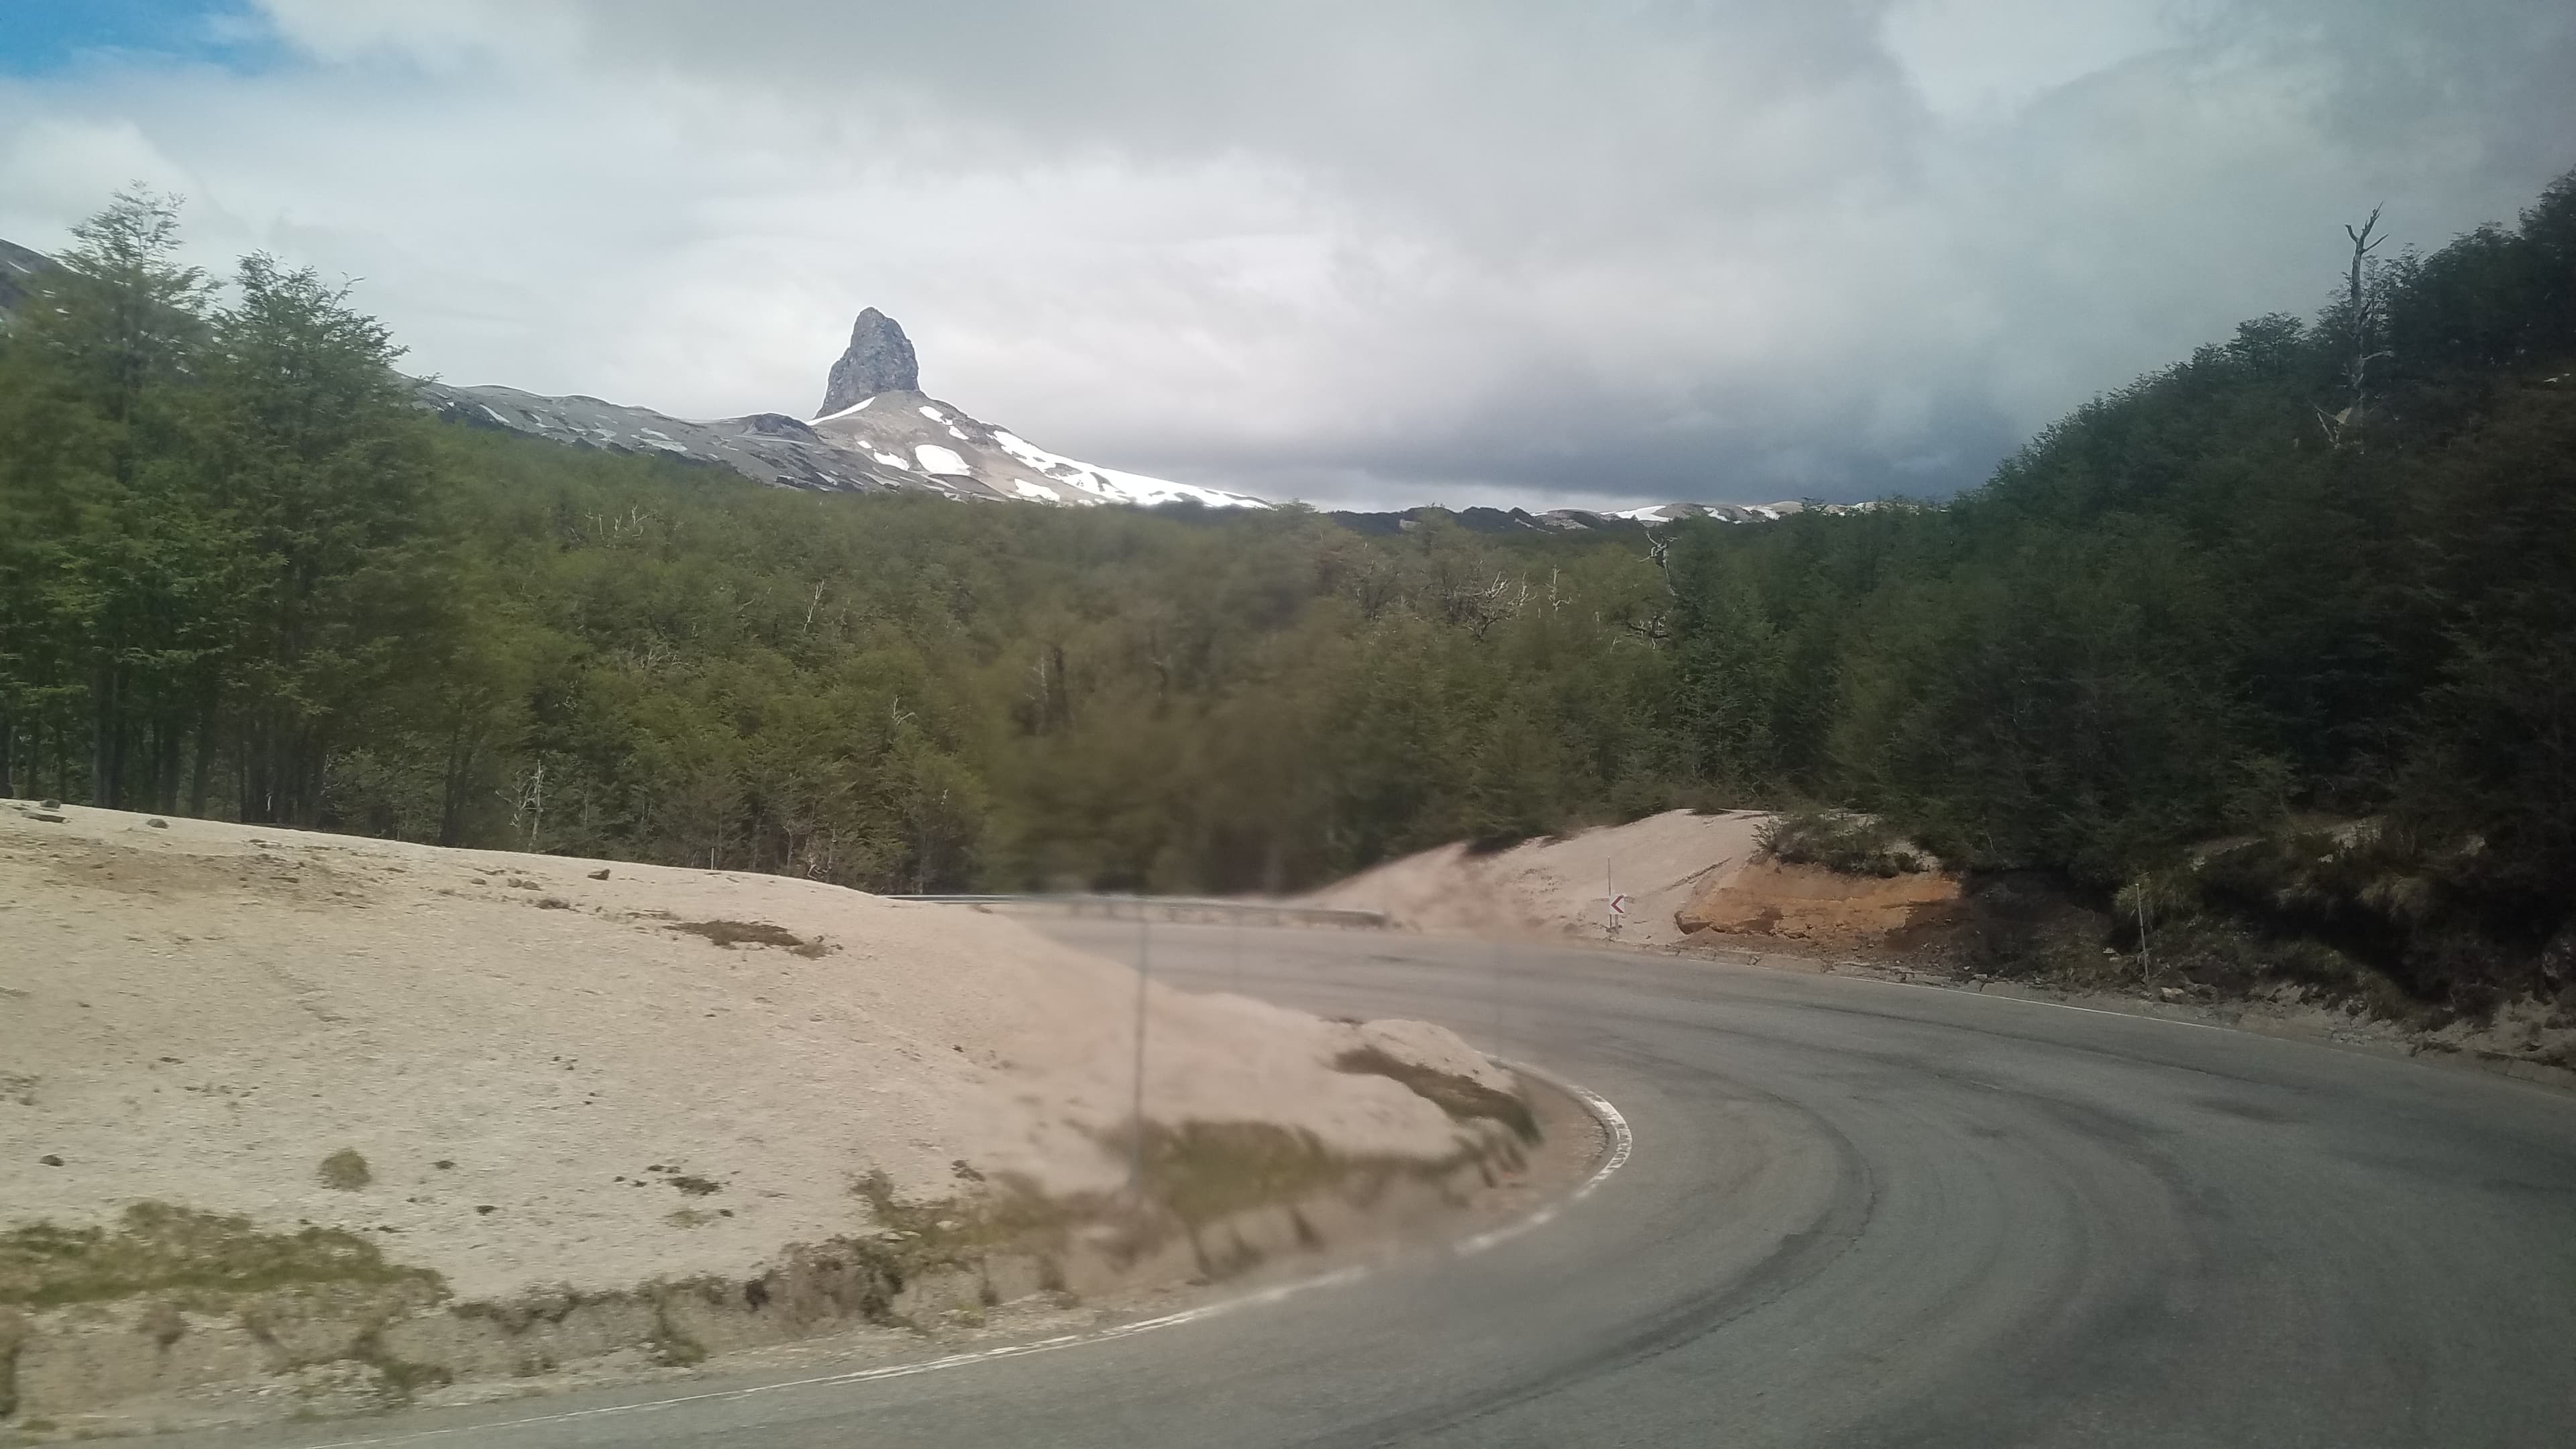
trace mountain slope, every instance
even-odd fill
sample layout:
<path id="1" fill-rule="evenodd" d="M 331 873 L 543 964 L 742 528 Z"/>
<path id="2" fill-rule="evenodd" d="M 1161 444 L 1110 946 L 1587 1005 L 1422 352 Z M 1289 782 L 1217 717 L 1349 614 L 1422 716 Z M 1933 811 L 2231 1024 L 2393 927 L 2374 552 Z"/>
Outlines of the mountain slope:
<path id="1" fill-rule="evenodd" d="M 1193 504 L 1213 508 L 1269 508 L 1269 502 L 1249 495 L 1109 468 L 1057 454 L 920 390 L 918 353 L 898 322 L 871 306 L 857 315 L 848 347 L 828 372 L 822 409 L 810 420 L 773 412 L 695 421 L 583 395 L 547 396 L 499 385 L 461 385 L 428 378 L 414 382 L 421 406 L 454 423 L 519 433 L 569 445 L 725 467 L 765 485 L 836 492 L 922 492 L 964 500 L 1024 501 L 1060 506 Z M 1770 521 L 1807 506 L 1785 501 L 1766 504 L 1669 504 L 1619 511 L 1468 508 L 1451 515 L 1465 527 L 1481 532 L 1625 532 L 1689 516 L 1732 522 Z M 0 319 L 22 307 L 43 275 L 59 265 L 41 253 L 0 240 Z M 1358 532 L 1396 534 L 1443 508 L 1336 512 L 1331 517 Z"/>
<path id="2" fill-rule="evenodd" d="M 51 259 L 39 253 L 0 239 L 0 314 L 10 314 L 23 304 L 36 278 L 55 267 Z"/>
<path id="3" fill-rule="evenodd" d="M 759 482 L 795 488 L 863 492 L 920 491 L 962 499 L 1014 500 L 1066 505 L 1195 503 L 1212 507 L 1269 507 L 1250 496 L 1106 468 L 1051 453 L 919 390 L 916 354 L 899 325 L 871 307 L 857 318 L 850 347 L 829 372 L 823 415 L 809 421 L 769 412 L 700 423 L 583 396 L 547 397 L 498 386 L 461 387 L 427 380 L 419 385 L 423 403 L 453 421 L 526 433 L 560 442 L 730 467 Z"/>

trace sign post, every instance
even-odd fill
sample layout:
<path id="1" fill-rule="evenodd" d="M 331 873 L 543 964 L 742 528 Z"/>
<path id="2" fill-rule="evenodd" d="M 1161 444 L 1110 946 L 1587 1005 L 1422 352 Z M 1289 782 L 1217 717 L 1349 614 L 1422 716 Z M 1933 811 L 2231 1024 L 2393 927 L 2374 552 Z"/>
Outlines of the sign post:
<path id="1" fill-rule="evenodd" d="M 1137 984 L 1133 1035 L 1134 1067 L 1132 1082 L 1132 1130 L 1130 1192 L 1136 1207 L 1141 1213 L 1144 1197 L 1145 1120 L 1144 1115 L 1148 989 L 1150 977 L 1150 922 L 1147 904 L 1140 896 L 1136 901 L 1139 930 L 1137 940 Z"/>

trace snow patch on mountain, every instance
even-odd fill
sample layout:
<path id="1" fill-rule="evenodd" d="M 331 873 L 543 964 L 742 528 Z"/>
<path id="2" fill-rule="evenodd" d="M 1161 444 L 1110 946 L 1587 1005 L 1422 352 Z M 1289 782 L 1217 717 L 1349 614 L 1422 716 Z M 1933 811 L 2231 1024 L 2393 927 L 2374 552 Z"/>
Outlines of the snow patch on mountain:
<path id="1" fill-rule="evenodd" d="M 1005 452 L 1046 477 L 1101 496 L 1095 500 L 1147 505 L 1177 502 L 1195 502 L 1206 506 L 1265 508 L 1271 506 L 1257 498 L 1101 467 L 1043 450 L 1011 433 L 995 430 L 992 440 Z"/>
<path id="2" fill-rule="evenodd" d="M 914 452 L 922 471 L 936 475 L 957 475 L 972 476 L 973 471 L 956 451 L 937 445 L 924 444 L 915 446 Z"/>

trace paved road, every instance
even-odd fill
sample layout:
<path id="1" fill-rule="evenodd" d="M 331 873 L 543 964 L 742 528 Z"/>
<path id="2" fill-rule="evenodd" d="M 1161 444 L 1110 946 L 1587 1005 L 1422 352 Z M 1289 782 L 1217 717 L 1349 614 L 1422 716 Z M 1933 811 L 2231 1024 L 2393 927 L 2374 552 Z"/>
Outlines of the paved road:
<path id="1" fill-rule="evenodd" d="M 1472 1259 L 1428 1259 L 1262 1308 L 1147 1335 L 882 1382 L 792 1389 L 625 1414 L 500 1427 L 495 1421 L 670 1395 L 669 1387 L 191 1442 L 276 1446 L 443 1429 L 427 1442 L 546 1449 L 615 1444 L 701 1449 L 1245 1446 L 1883 1445 L 2440 1446 L 2576 1444 L 2576 1096 L 2466 1072 L 2182 1025 L 1937 990 L 1580 951 L 1495 948 L 1370 933 L 1243 931 L 1213 928 L 1157 927 L 1157 970 L 1336 1012 L 1429 1016 L 1597 1089 L 1624 1110 L 1637 1134 L 1634 1161 L 1560 1220 Z M 1083 943 L 1125 949 L 1135 927 L 1065 922 L 1050 928 Z"/>

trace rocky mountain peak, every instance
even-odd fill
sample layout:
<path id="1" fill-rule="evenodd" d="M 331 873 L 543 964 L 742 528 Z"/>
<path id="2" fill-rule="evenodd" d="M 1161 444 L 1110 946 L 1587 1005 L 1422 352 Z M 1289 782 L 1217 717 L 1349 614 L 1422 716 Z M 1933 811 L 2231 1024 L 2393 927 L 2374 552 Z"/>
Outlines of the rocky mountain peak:
<path id="1" fill-rule="evenodd" d="M 914 348 L 898 323 L 872 307 L 863 310 L 855 320 L 849 347 L 830 369 L 825 396 L 817 416 L 833 414 L 880 393 L 919 391 L 918 366 Z"/>

